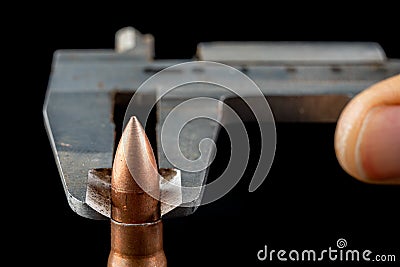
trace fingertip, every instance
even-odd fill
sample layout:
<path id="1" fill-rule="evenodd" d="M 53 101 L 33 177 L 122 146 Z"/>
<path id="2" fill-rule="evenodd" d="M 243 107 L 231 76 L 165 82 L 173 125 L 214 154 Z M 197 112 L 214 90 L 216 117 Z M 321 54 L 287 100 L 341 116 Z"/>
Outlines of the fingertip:
<path id="1" fill-rule="evenodd" d="M 386 105 L 373 108 L 366 117 L 361 128 L 358 139 L 358 143 L 356 146 L 356 160 L 363 170 L 365 178 L 383 182 L 395 181 L 400 178 L 400 105 Z"/>
<path id="2" fill-rule="evenodd" d="M 367 89 L 353 98 L 342 112 L 338 120 L 335 133 L 335 152 L 339 163 L 344 170 L 354 177 L 364 182 L 375 183 L 400 183 L 400 178 L 396 169 L 400 166 L 400 157 L 398 153 L 399 135 L 396 136 L 398 130 L 396 126 L 400 119 L 396 112 L 392 107 L 400 107 L 400 74 L 376 84 Z M 391 111 L 385 111 L 381 112 L 385 107 L 389 107 Z M 380 116 L 375 116 L 374 113 L 379 111 Z M 391 118 L 391 122 L 386 121 L 388 116 Z M 385 130 L 381 127 L 385 126 Z"/>

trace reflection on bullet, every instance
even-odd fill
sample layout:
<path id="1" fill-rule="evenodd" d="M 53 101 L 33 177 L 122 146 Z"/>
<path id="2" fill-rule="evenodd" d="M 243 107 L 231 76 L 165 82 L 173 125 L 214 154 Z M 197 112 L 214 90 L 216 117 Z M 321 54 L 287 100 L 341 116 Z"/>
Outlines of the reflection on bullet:
<path id="1" fill-rule="evenodd" d="M 166 258 L 163 249 L 163 234 L 159 200 L 151 196 L 160 196 L 159 179 L 155 158 L 150 144 L 143 128 L 136 117 L 132 117 L 129 121 L 124 130 L 115 155 L 112 172 L 111 187 L 111 249 L 108 261 L 108 266 L 166 266 Z"/>

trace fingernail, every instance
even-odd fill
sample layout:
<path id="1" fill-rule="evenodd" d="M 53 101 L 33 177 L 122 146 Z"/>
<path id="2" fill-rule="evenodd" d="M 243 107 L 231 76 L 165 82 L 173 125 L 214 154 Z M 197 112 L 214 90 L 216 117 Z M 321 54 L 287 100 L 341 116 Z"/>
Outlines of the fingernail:
<path id="1" fill-rule="evenodd" d="M 360 173 L 364 174 L 365 178 L 373 180 L 379 180 L 384 181 L 394 179 L 400 179 L 400 105 L 392 105 L 390 106 L 382 106 L 372 109 L 367 115 L 361 129 L 358 141 L 357 161 Z"/>

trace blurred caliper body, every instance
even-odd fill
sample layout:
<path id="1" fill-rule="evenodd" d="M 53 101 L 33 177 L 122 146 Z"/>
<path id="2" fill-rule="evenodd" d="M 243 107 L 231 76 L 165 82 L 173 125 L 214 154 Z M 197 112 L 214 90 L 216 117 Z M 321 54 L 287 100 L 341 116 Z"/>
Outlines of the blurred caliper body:
<path id="1" fill-rule="evenodd" d="M 189 60 L 153 60 L 153 36 L 143 35 L 129 26 L 116 33 L 116 46 L 114 50 L 61 50 L 55 51 L 44 109 L 44 119 L 68 202 L 73 211 L 82 216 L 93 219 L 104 219 L 110 216 L 110 188 L 111 170 L 117 135 L 116 112 L 118 106 L 126 106 L 130 98 L 144 81 L 156 73 L 168 67 Z M 211 42 L 199 43 L 195 60 L 220 62 L 240 70 L 257 84 L 270 105 L 275 121 L 282 122 L 335 122 L 346 103 L 356 94 L 377 82 L 400 72 L 400 60 L 387 58 L 378 43 L 316 42 Z M 208 168 L 195 172 L 189 172 L 175 168 L 160 149 L 160 127 L 171 109 L 183 100 L 193 97 L 211 95 L 229 104 L 246 120 L 252 120 L 251 113 L 233 96 L 217 91 L 200 92 L 194 88 L 161 99 L 156 106 L 154 130 L 157 142 L 157 157 L 160 174 L 168 180 L 186 187 L 199 187 L 207 182 Z M 161 210 L 166 217 L 185 216 L 193 213 L 200 204 L 204 192 L 198 192 L 197 197 L 189 196 L 185 190 L 180 191 L 161 184 L 161 198 L 168 199 L 169 205 L 162 205 Z M 188 155 L 198 154 L 198 141 L 208 137 L 215 141 L 218 136 L 219 124 L 192 121 L 188 131 L 182 132 L 180 147 Z M 155 89 L 140 96 L 139 105 L 145 107 L 151 103 L 157 93 Z M 223 114 L 224 110 L 193 105 L 187 112 L 195 114 L 200 108 Z M 205 79 L 209 75 L 219 75 L 197 68 L 191 74 Z M 178 79 L 181 73 L 172 71 L 168 75 L 171 80 Z M 248 94 L 248 100 L 257 105 L 258 97 Z"/>

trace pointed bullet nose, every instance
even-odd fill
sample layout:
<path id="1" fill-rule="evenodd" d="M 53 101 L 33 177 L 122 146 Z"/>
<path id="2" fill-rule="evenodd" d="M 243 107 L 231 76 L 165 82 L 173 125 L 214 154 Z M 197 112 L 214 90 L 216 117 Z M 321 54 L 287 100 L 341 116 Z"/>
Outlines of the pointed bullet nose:
<path id="1" fill-rule="evenodd" d="M 152 222 L 160 218 L 160 207 L 158 199 L 160 194 L 159 183 L 159 178 L 154 154 L 149 141 L 142 126 L 136 117 L 131 117 L 124 130 L 120 139 L 114 160 L 113 166 L 111 183 L 112 217 L 115 221 L 126 223 L 139 223 Z"/>
<path id="2" fill-rule="evenodd" d="M 136 117 L 131 117 L 123 132 L 117 148 L 112 170 L 111 187 L 111 248 L 108 260 L 108 267 L 127 266 L 155 266 L 166 267 L 167 265 L 165 254 L 163 248 L 162 226 L 159 197 L 160 197 L 159 178 L 157 167 L 154 155 L 149 141 L 142 126 Z"/>
<path id="3" fill-rule="evenodd" d="M 143 164 L 151 163 L 153 167 L 157 169 L 156 161 L 154 155 L 152 148 L 147 136 L 143 127 L 139 121 L 136 116 L 132 116 L 128 122 L 123 132 L 122 136 L 124 144 L 124 152 L 128 155 L 134 155 L 135 161 L 139 160 L 143 160 Z M 142 152 L 138 155 L 137 155 L 139 151 Z M 144 157 L 140 157 L 141 154 Z"/>
<path id="4" fill-rule="evenodd" d="M 144 129 L 136 116 L 132 116 L 128 122 L 122 134 L 115 156 L 113 169 L 114 183 L 114 187 L 124 190 L 136 190 L 136 185 L 133 184 L 129 176 L 134 177 L 141 187 L 145 187 L 150 182 L 155 182 L 157 179 L 148 176 L 154 176 L 157 172 L 157 166 L 153 151 Z M 147 188 L 142 188 L 146 191 Z"/>

